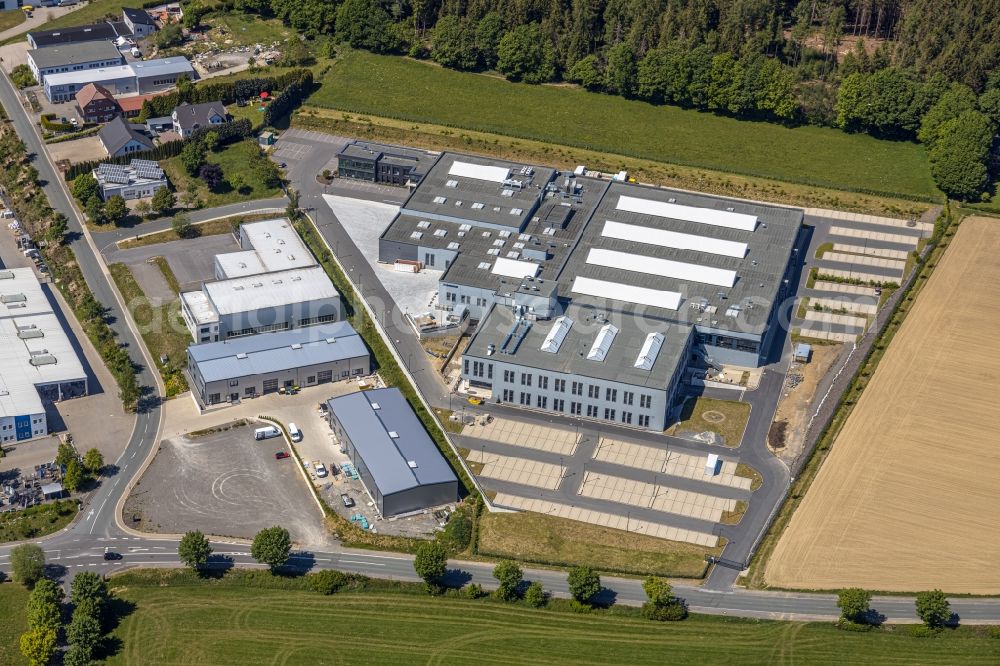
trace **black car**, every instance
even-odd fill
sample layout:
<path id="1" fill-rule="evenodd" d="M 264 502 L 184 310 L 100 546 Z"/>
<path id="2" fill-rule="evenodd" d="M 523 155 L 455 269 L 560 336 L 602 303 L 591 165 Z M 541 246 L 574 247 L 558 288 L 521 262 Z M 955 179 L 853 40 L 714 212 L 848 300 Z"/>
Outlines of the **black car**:
<path id="1" fill-rule="evenodd" d="M 349 508 L 355 506 L 355 501 L 349 495 L 345 494 L 341 494 L 341 498 L 344 506 Z"/>
<path id="2" fill-rule="evenodd" d="M 122 559 L 122 555 L 114 551 L 106 550 L 104 553 L 104 560 L 113 561 Z"/>

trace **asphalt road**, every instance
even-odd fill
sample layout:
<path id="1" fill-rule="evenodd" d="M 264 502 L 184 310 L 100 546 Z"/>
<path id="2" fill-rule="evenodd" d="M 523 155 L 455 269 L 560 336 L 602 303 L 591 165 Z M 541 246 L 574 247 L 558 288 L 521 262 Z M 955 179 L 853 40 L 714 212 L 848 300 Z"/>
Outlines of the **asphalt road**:
<path id="1" fill-rule="evenodd" d="M 157 441 L 161 412 L 155 389 L 150 388 L 127 446 L 111 474 L 90 497 L 77 520 L 63 531 L 36 541 L 44 549 L 52 571 L 68 580 L 77 572 L 89 570 L 107 574 L 131 567 L 178 567 L 176 538 L 139 536 L 125 529 L 118 519 L 117 506 Z M 140 369 L 139 376 L 142 385 L 155 388 L 156 382 L 144 364 L 139 345 L 128 326 L 96 251 L 86 234 L 61 179 L 45 155 L 39 138 L 5 75 L 0 78 L 0 100 L 32 155 L 52 207 L 70 219 L 71 243 L 86 280 L 97 298 L 110 309 L 113 330 L 124 340 Z M 390 298 L 321 199 L 322 186 L 309 177 L 295 178 L 302 190 L 302 207 L 308 209 L 375 311 L 425 397 L 433 404 L 447 404 L 448 393 L 425 361 L 423 351 L 404 327 L 403 319 L 392 316 Z M 833 595 L 744 591 L 731 588 L 728 576 L 712 575 L 705 588 L 682 586 L 674 588 L 695 612 L 779 619 L 832 619 L 838 615 Z M 384 578 L 416 580 L 409 555 L 332 549 L 295 553 L 290 563 L 301 570 L 332 568 Z M 962 622 L 1000 622 L 1000 599 L 960 599 L 952 599 L 952 607 Z M 639 580 L 605 576 L 602 601 L 637 605 L 645 599 Z M 488 588 L 496 586 L 488 563 L 452 562 L 451 583 L 477 582 Z M 215 541 L 215 566 L 255 566 L 246 544 L 229 541 Z M 893 622 L 915 621 L 912 599 L 901 597 L 876 597 L 872 606 Z M 539 581 L 556 596 L 568 594 L 563 571 L 526 569 L 526 578 Z M 776 355 L 774 370 L 767 371 L 757 392 L 762 399 L 781 387 L 783 354 Z M 784 492 L 782 470 L 757 460 L 770 493 Z M 748 428 L 747 437 L 757 437 L 772 415 L 763 413 L 752 419 L 753 432 Z M 730 542 L 735 560 L 753 547 L 749 538 Z M 9 572 L 10 551 L 16 544 L 0 545 L 0 570 Z M 762 450 L 753 445 L 740 453 L 752 464 Z M 124 555 L 120 561 L 104 561 L 103 550 L 109 547 Z M 743 522 L 763 525 L 766 518 L 750 512 Z M 297 170 L 306 176 L 313 165 L 299 164 Z M 774 505 L 772 501 L 757 501 L 760 506 Z"/>

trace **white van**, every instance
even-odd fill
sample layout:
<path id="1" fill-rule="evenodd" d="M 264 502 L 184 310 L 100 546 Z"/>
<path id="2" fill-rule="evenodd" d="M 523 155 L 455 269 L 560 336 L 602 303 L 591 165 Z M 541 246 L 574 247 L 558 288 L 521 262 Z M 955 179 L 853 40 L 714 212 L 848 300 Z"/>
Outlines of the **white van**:
<path id="1" fill-rule="evenodd" d="M 303 439 L 303 435 L 301 431 L 294 422 L 290 422 L 288 425 L 288 431 L 292 441 L 295 442 L 299 442 Z"/>
<path id="2" fill-rule="evenodd" d="M 271 426 L 262 427 L 255 430 L 255 440 L 262 440 L 279 436 L 281 434 L 279 429 L 275 426 L 271 425 Z"/>

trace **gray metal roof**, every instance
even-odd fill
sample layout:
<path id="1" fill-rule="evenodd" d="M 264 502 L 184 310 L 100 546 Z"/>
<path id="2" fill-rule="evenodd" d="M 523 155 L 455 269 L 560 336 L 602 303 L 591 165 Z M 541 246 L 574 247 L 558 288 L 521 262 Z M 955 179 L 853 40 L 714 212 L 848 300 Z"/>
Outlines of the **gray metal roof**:
<path id="1" fill-rule="evenodd" d="M 114 119 L 101 128 L 98 134 L 100 140 L 112 157 L 124 146 L 131 140 L 135 140 L 141 143 L 148 149 L 153 148 L 153 143 L 149 138 L 137 131 L 127 122 L 119 116 Z"/>
<path id="2" fill-rule="evenodd" d="M 28 51 L 28 55 L 39 69 L 45 69 L 93 62 L 116 61 L 121 65 L 126 61 L 113 43 L 105 41 L 92 41 L 86 42 L 44 47 Z"/>
<path id="3" fill-rule="evenodd" d="M 104 40 L 115 40 L 118 35 L 113 26 L 107 21 L 93 24 L 29 32 L 28 35 L 38 47 L 49 46 L 59 44 L 66 44 Z"/>
<path id="4" fill-rule="evenodd" d="M 411 177 L 418 180 L 430 167 L 438 157 L 437 153 L 400 146 L 367 141 L 355 140 L 350 142 L 338 153 L 338 157 L 343 156 L 364 159 L 375 159 L 380 155 L 383 162 L 412 167 Z"/>
<path id="5" fill-rule="evenodd" d="M 383 496 L 422 486 L 458 481 L 455 474 L 397 387 L 357 392 L 328 400 L 329 408 L 343 427 L 346 434 L 363 460 Z"/>
<path id="6" fill-rule="evenodd" d="M 711 328 L 753 334 L 760 334 L 765 328 L 803 217 L 801 210 L 728 199 L 682 191 L 616 182 L 610 185 L 559 278 L 561 295 L 574 298 L 574 302 L 608 307 L 610 301 L 596 297 L 571 294 L 570 288 L 576 276 L 682 293 L 683 300 L 678 311 L 651 308 L 617 301 L 611 301 L 612 306 L 626 311 L 647 310 L 651 315 Z M 735 271 L 737 276 L 734 286 L 728 288 L 692 281 L 588 264 L 587 257 L 591 248 L 602 248 L 631 254 Z M 607 221 L 748 244 L 744 258 L 737 258 L 693 250 L 682 250 L 605 237 L 601 234 Z M 617 206 L 621 195 L 678 205 L 755 215 L 759 220 L 753 232 L 620 210 Z M 709 312 L 691 307 L 702 299 L 708 302 Z M 737 304 L 741 308 L 737 317 L 729 317 L 725 313 Z M 748 308 L 749 299 L 753 299 L 754 307 Z"/>
<path id="7" fill-rule="evenodd" d="M 175 119 L 184 131 L 210 126 L 212 117 L 219 115 L 225 123 L 227 115 L 226 107 L 220 100 L 204 103 L 194 104 L 184 103 L 175 108 L 170 117 Z"/>
<path id="8" fill-rule="evenodd" d="M 196 363 L 205 382 L 211 382 L 280 371 L 291 368 L 308 366 L 367 356 L 368 352 L 361 338 L 347 322 L 330 323 L 278 332 L 259 334 L 222 341 L 192 345 L 188 348 L 189 358 Z"/>
<path id="9" fill-rule="evenodd" d="M 563 315 L 574 321 L 556 353 L 541 350 L 545 338 L 556 324 L 556 319 L 535 321 L 513 353 L 503 353 L 498 349 L 515 322 L 515 314 L 510 307 L 495 306 L 479 326 L 464 355 L 505 362 L 538 369 L 662 389 L 666 388 L 678 367 L 686 362 L 683 354 L 692 330 L 691 326 L 599 308 L 574 304 L 566 305 Z M 650 370 L 638 369 L 635 365 L 648 334 L 656 332 L 664 334 L 663 343 Z M 613 324 L 618 330 L 604 360 L 598 361 L 586 358 L 604 324 Z M 490 344 L 496 347 L 491 356 L 487 352 Z"/>
<path id="10" fill-rule="evenodd" d="M 527 224 L 541 200 L 545 186 L 553 178 L 555 171 L 551 168 L 467 155 L 444 153 L 437 160 L 401 207 L 401 212 L 426 219 L 446 219 L 467 221 L 475 225 L 482 224 L 499 226 L 520 230 Z M 522 182 L 521 187 L 510 187 L 498 182 L 453 175 L 450 171 L 456 162 L 487 167 L 504 167 L 510 169 L 510 179 Z M 526 168 L 531 169 L 531 174 L 523 173 Z M 482 203 L 482 208 L 473 206 Z"/>
<path id="11" fill-rule="evenodd" d="M 123 16 L 134 24 L 142 24 L 155 26 L 155 20 L 143 9 L 139 9 L 124 7 L 122 8 Z"/>

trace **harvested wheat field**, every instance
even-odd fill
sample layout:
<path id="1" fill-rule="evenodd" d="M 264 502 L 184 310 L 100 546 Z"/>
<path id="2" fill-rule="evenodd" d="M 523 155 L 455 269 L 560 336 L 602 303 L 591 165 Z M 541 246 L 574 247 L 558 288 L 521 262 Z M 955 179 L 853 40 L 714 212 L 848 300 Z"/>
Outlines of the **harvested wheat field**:
<path id="1" fill-rule="evenodd" d="M 1000 351 L 995 343 L 1000 319 L 1000 220 L 966 218 L 891 345 L 819 473 L 776 548 L 765 572 L 768 585 L 792 588 L 831 589 L 852 586 L 889 591 L 910 591 L 939 588 L 951 593 L 1000 593 L 1000 568 L 995 565 L 1000 542 Z"/>

